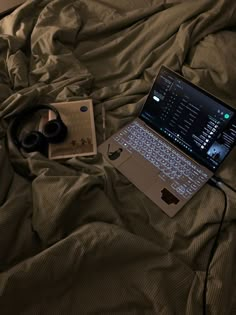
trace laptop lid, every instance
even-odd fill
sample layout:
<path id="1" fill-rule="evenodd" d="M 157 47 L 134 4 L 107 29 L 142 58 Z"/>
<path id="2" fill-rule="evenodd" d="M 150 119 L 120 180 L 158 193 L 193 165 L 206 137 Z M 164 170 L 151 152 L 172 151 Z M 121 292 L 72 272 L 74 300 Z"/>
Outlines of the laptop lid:
<path id="1" fill-rule="evenodd" d="M 215 97 L 164 66 L 162 66 L 159 73 L 156 78 L 145 103 L 139 116 L 147 125 L 167 139 L 199 163 L 203 165 L 214 173 L 232 149 L 236 142 L 236 110 Z"/>

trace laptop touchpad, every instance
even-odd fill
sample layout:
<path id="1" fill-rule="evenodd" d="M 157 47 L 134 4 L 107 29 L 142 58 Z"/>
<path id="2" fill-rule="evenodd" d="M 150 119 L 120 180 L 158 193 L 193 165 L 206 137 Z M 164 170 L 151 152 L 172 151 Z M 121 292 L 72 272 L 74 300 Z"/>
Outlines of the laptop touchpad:
<path id="1" fill-rule="evenodd" d="M 143 161 L 131 156 L 130 158 L 123 163 L 118 167 L 119 171 L 125 175 L 134 185 L 145 192 L 151 186 L 156 182 L 158 174 L 158 171 L 151 166 L 144 162 L 146 162 L 147 161 Z"/>

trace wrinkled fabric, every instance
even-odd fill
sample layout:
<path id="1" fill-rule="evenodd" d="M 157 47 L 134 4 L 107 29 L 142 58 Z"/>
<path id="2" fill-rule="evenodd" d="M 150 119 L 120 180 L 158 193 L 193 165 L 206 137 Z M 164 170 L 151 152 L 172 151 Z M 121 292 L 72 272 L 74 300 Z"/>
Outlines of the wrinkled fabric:
<path id="1" fill-rule="evenodd" d="M 162 64 L 182 73 L 185 77 L 236 108 L 236 60 L 235 56 L 236 38 L 236 2 L 229 0 L 178 0 L 122 0 L 118 1 L 104 0 L 33 0 L 25 3 L 0 21 L 0 303 L 1 314 L 47 314 L 96 314 L 149 315 L 153 314 L 172 315 L 184 314 L 199 315 L 202 311 L 202 296 L 206 267 L 212 245 L 216 235 L 224 206 L 224 196 L 219 190 L 207 184 L 194 196 L 174 218 L 167 217 L 163 212 L 99 155 L 92 158 L 74 158 L 59 162 L 49 160 L 38 152 L 27 154 L 17 149 L 10 136 L 9 127 L 14 116 L 23 109 L 37 104 L 89 98 L 93 100 L 98 144 L 115 132 L 138 115 L 154 79 Z M 235 244 L 236 194 L 226 188 L 228 204 L 225 221 L 211 266 L 208 279 L 207 308 L 209 314 L 236 314 L 236 272 L 235 267 L 236 251 Z M 235 148 L 216 174 L 230 185 L 236 188 L 236 153 Z M 37 127 L 37 117 L 32 117 L 31 122 Z"/>

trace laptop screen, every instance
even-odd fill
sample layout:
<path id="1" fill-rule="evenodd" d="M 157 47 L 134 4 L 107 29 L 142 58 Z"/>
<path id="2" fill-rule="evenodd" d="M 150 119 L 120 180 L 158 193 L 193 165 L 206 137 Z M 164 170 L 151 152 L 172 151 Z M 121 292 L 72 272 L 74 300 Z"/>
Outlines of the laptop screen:
<path id="1" fill-rule="evenodd" d="M 214 172 L 222 162 L 236 143 L 236 114 L 235 110 L 213 96 L 193 84 L 174 72 L 163 66 L 162 67 L 152 87 L 139 117 L 147 123 L 153 129 L 161 134 L 200 163 Z"/>

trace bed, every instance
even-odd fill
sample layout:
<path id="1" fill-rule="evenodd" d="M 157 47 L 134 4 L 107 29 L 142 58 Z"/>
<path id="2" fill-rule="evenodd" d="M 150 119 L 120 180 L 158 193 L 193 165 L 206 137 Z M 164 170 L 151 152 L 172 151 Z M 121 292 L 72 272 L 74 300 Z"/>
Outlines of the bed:
<path id="1" fill-rule="evenodd" d="M 27 154 L 17 149 L 9 135 L 9 124 L 16 113 L 34 104 L 87 99 L 93 99 L 97 139 L 99 144 L 137 116 L 154 79 L 160 68 L 164 64 L 236 108 L 236 2 L 229 0 L 201 0 L 197 1 L 127 0 L 114 1 L 108 0 L 35 0 L 28 1 L 0 20 L 0 294 L 0 309 L 2 315 L 19 314 L 106 314 L 139 315 L 160 314 L 165 315 L 202 314 L 202 297 L 207 264 L 225 204 L 224 194 L 207 183 L 175 217 L 170 218 L 98 154 L 93 157 L 74 158 L 61 161 L 53 161 L 37 152 Z M 227 209 L 218 244 L 210 265 L 207 284 L 207 314 L 236 314 L 236 247 L 236 193 L 226 187 Z M 229 186 L 236 187 L 236 153 L 234 149 L 217 173 Z"/>

